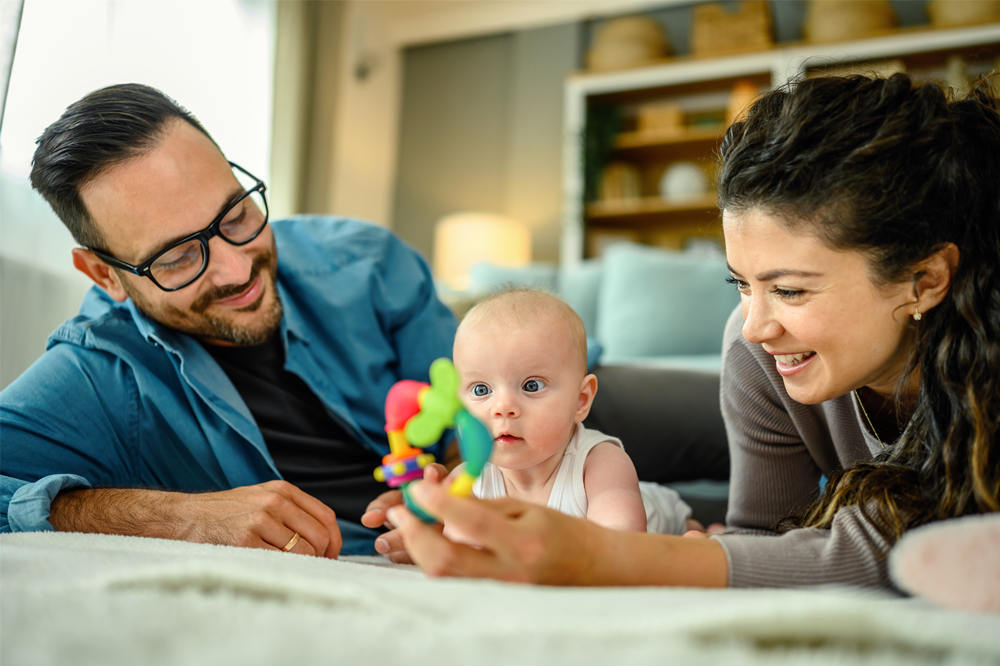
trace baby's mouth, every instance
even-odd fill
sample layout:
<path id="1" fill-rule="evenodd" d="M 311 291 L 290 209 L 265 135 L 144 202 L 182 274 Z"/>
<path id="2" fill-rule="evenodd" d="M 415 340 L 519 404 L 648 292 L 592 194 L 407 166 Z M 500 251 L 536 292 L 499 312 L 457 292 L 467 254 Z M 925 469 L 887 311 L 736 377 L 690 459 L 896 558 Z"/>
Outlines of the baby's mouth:
<path id="1" fill-rule="evenodd" d="M 506 444 L 510 444 L 522 440 L 522 438 L 509 433 L 501 433 L 494 437 L 494 442 L 499 443 Z"/>

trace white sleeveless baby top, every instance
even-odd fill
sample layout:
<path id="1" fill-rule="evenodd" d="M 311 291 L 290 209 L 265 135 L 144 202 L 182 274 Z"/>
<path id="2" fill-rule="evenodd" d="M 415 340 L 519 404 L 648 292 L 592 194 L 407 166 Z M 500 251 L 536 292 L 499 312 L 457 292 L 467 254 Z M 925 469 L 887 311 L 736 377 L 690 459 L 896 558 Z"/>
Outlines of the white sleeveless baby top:
<path id="1" fill-rule="evenodd" d="M 624 449 L 620 439 L 605 434 L 599 431 L 586 428 L 581 424 L 577 424 L 575 432 L 563 455 L 547 503 L 548 507 L 573 516 L 586 517 L 588 503 L 584 485 L 584 466 L 588 455 L 595 446 L 603 442 L 609 442 Z M 685 522 L 691 515 L 691 508 L 682 501 L 676 491 L 659 484 L 640 481 L 639 485 L 647 518 L 647 531 L 671 534 L 682 534 L 685 530 Z M 507 496 L 502 473 L 496 465 L 487 462 L 481 475 L 474 483 L 473 492 L 476 497 L 490 499 Z"/>

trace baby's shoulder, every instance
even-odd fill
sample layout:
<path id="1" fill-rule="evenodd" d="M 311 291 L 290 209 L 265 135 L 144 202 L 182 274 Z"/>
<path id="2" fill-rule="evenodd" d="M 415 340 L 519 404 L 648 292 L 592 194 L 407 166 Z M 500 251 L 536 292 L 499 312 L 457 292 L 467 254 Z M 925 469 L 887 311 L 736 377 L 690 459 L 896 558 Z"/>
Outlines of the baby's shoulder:
<path id="1" fill-rule="evenodd" d="M 632 467 L 632 461 L 620 443 L 614 440 L 606 440 L 596 443 L 591 446 L 587 452 L 584 464 L 584 472 L 595 466 L 600 466 L 621 461 L 627 461 L 628 465 Z"/>

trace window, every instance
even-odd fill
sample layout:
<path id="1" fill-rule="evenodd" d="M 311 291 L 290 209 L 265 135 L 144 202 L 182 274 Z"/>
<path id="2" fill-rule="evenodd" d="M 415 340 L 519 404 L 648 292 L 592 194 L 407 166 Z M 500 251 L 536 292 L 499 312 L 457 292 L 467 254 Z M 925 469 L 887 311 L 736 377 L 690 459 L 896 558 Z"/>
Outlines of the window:
<path id="1" fill-rule="evenodd" d="M 266 179 L 270 151 L 275 3 L 268 0 L 237 0 L 136 2 L 129 0 L 25 0 L 0 137 L 0 231 L 4 240 L 0 254 L 14 258 L 37 256 L 42 247 L 54 272 L 71 273 L 69 250 L 74 245 L 68 233 L 27 181 L 36 138 L 69 104 L 91 91 L 112 83 L 139 82 L 157 87 L 194 113 L 229 157 Z"/>

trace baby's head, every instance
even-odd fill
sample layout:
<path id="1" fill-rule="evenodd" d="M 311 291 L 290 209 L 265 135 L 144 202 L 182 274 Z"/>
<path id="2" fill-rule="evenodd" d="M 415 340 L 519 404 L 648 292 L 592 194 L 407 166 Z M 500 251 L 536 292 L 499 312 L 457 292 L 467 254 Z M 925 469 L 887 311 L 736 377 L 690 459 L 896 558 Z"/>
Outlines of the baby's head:
<path id="1" fill-rule="evenodd" d="M 522 468 L 536 465 L 556 454 L 561 455 L 575 428 L 588 415 L 597 387 L 597 379 L 586 372 L 586 335 L 581 319 L 566 303 L 547 293 L 526 289 L 514 289 L 494 294 L 472 308 L 462 320 L 455 337 L 453 356 L 460 378 L 460 395 L 467 408 L 483 422 L 494 437 L 493 463 L 506 468 Z"/>

